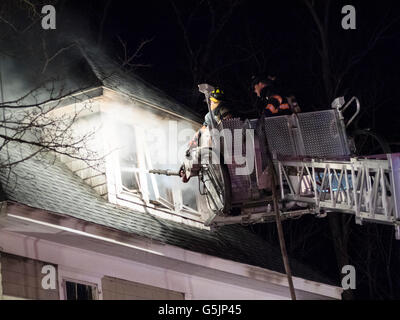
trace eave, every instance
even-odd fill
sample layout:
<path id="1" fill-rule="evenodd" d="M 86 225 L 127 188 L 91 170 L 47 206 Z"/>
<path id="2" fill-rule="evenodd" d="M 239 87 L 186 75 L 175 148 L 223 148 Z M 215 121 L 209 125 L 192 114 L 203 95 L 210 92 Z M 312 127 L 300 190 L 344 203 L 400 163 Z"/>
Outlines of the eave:
<path id="1" fill-rule="evenodd" d="M 219 281 L 222 279 L 232 284 L 266 292 L 275 292 L 281 296 L 289 298 L 289 293 L 286 275 L 281 273 L 270 270 L 191 251 L 150 239 L 68 216 L 31 207 L 10 201 L 7 201 L 0 216 L 0 230 L 37 238 L 44 240 L 77 247 L 124 259 L 133 260 L 144 264 Z M 342 288 L 337 287 L 296 277 L 293 277 L 294 285 L 298 294 L 309 299 L 341 299 Z"/>

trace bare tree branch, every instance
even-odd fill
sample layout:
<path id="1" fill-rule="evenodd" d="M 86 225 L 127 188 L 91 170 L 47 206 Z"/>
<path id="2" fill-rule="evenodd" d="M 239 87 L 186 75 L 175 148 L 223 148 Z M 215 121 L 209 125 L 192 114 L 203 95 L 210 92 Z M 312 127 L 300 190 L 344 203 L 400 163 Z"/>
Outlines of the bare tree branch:
<path id="1" fill-rule="evenodd" d="M 52 61 L 54 59 L 62 53 L 67 50 L 78 45 L 75 43 L 71 43 L 71 44 L 59 49 L 53 55 L 49 57 L 47 52 L 45 43 L 44 38 L 42 42 L 43 44 L 43 50 L 45 57 L 45 62 L 42 71 L 42 73 L 45 73 L 48 66 Z"/>
<path id="2" fill-rule="evenodd" d="M 103 32 L 104 26 L 108 13 L 109 8 L 111 4 L 111 0 L 107 0 L 105 5 L 104 8 L 102 18 L 100 24 L 98 36 L 97 43 L 99 45 L 101 45 L 102 40 L 103 36 Z"/>

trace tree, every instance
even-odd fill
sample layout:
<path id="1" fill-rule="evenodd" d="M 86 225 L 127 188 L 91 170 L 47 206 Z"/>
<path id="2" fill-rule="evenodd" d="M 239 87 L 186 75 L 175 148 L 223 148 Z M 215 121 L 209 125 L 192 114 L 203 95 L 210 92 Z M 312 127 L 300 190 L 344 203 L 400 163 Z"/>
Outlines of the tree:
<path id="1" fill-rule="evenodd" d="M 71 21 L 58 10 L 57 16 L 58 24 L 57 31 L 46 31 L 41 28 L 41 7 L 44 3 L 62 6 L 68 1 L 6 1 L 0 3 L 0 94 L 0 152 L 2 156 L 0 160 L 0 169 L 11 172 L 14 166 L 32 157 L 47 154 L 59 155 L 81 160 L 95 169 L 102 163 L 104 155 L 98 154 L 90 145 L 95 134 L 95 129 L 78 135 L 74 128 L 80 116 L 91 109 L 94 104 L 86 90 L 98 85 L 98 80 L 85 74 L 78 78 L 71 70 L 80 69 L 84 50 L 82 44 L 94 46 L 93 42 L 82 40 L 83 36 L 77 32 L 71 37 Z M 124 42 L 120 39 L 123 51 L 115 70 L 104 76 L 109 77 L 118 70 L 128 71 L 139 66 L 135 62 L 142 49 L 149 41 L 143 41 L 133 53 L 129 53 Z M 31 152 L 17 159 L 9 157 L 8 148 L 14 148 L 20 144 L 31 146 Z M 101 44 L 105 18 L 110 2 L 105 2 L 104 16 L 99 27 L 97 41 Z M 58 111 L 67 101 L 76 107 L 69 114 Z"/>
<path id="2" fill-rule="evenodd" d="M 191 95 L 190 104 L 194 106 L 200 106 L 199 95 L 195 90 L 198 84 L 209 81 L 214 82 L 218 77 L 218 72 L 226 67 L 226 62 L 221 63 L 221 49 L 226 42 L 224 42 L 224 31 L 231 19 L 233 14 L 242 1 L 241 0 L 207 1 L 204 0 L 196 2 L 194 6 L 188 8 L 185 1 L 186 10 L 182 13 L 175 0 L 171 0 L 171 4 L 175 12 L 178 24 L 182 32 L 185 51 L 188 67 L 188 76 L 192 78 L 192 82 L 189 95 Z M 233 63 L 229 61 L 228 64 Z"/>
<path id="3" fill-rule="evenodd" d="M 313 20 L 316 30 L 317 37 L 315 40 L 316 48 L 318 53 L 320 65 L 316 76 L 321 79 L 323 84 L 323 94 L 321 97 L 325 105 L 329 105 L 335 97 L 344 95 L 348 93 L 346 86 L 357 76 L 357 68 L 374 49 L 379 42 L 389 37 L 388 33 L 391 27 L 399 21 L 398 17 L 392 17 L 389 10 L 386 14 L 386 18 L 381 20 L 385 22 L 373 23 L 370 32 L 363 31 L 370 36 L 365 39 L 361 39 L 355 43 L 354 37 L 350 40 L 342 37 L 342 46 L 334 45 L 332 41 L 341 38 L 333 33 L 342 31 L 332 27 L 332 23 L 338 24 L 337 19 L 333 21 L 332 16 L 336 16 L 332 13 L 333 6 L 331 1 L 318 2 L 310 0 L 304 0 L 304 3 Z M 338 272 L 345 265 L 358 262 L 358 269 L 368 276 L 371 291 L 371 285 L 376 285 L 373 280 L 370 268 L 372 248 L 373 245 L 368 236 L 367 249 L 367 262 L 354 259 L 352 259 L 350 252 L 350 240 L 351 234 L 354 230 L 353 216 L 337 213 L 328 215 L 329 222 L 337 260 Z M 358 91 L 358 96 L 368 95 L 365 100 L 368 101 L 371 92 L 377 92 L 373 88 L 370 90 Z M 354 298 L 352 292 L 348 290 L 344 294 L 344 299 L 349 299 Z M 367 104 L 371 109 L 366 109 L 366 114 L 369 114 L 373 106 Z M 354 245 L 360 245 L 364 238 L 353 244 Z M 362 87 L 362 83 L 358 83 L 356 89 Z M 377 82 L 372 81 L 372 86 Z M 358 241 L 353 238 L 352 241 Z M 379 239 L 378 235 L 375 240 Z M 367 85 L 371 86 L 371 82 Z"/>

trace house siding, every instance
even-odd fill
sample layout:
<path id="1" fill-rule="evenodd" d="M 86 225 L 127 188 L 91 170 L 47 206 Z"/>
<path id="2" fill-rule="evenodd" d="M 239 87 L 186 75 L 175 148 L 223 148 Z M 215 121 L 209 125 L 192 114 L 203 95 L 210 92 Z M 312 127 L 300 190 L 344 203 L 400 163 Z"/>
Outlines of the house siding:
<path id="1" fill-rule="evenodd" d="M 56 285 L 56 289 L 43 289 L 41 285 L 42 277 L 44 276 L 41 272 L 43 265 L 50 265 L 48 263 L 10 254 L 6 253 L 1 253 L 0 257 L 1 269 L 1 273 L 2 295 L 20 298 L 42 300 L 58 300 L 59 296 L 58 285 Z"/>
<path id="2" fill-rule="evenodd" d="M 102 278 L 102 282 L 103 298 L 105 300 L 184 300 L 184 294 L 179 292 L 174 291 L 147 285 L 125 280 L 123 280 L 107 276 Z"/>
<path id="3" fill-rule="evenodd" d="M 145 288 L 157 288 L 180 293 L 184 294 L 185 300 L 244 299 L 260 299 L 264 300 L 275 299 L 290 299 L 285 275 L 261 269 L 257 275 L 252 267 L 252 274 L 248 273 L 249 266 L 209 256 L 182 250 L 178 248 L 135 240 L 134 249 L 112 242 L 88 238 L 82 235 L 64 235 L 44 232 L 43 227 L 39 227 L 37 231 L 39 238 L 33 236 L 36 228 L 33 224 L 30 237 L 14 232 L 18 225 L 13 220 L 12 227 L 14 231 L 0 230 L 0 246 L 6 252 L 36 260 L 47 261 L 57 266 L 57 275 L 60 299 L 65 299 L 64 292 L 61 285 L 65 280 L 96 285 L 99 291 L 99 299 L 122 299 L 120 290 L 103 284 L 103 278 L 123 279 L 128 283 L 141 284 Z M 297 299 L 340 299 L 341 289 L 320 283 L 294 278 Z M 131 295 L 132 291 L 128 286 L 124 286 L 121 293 Z M 108 293 L 114 294 L 111 298 Z"/>

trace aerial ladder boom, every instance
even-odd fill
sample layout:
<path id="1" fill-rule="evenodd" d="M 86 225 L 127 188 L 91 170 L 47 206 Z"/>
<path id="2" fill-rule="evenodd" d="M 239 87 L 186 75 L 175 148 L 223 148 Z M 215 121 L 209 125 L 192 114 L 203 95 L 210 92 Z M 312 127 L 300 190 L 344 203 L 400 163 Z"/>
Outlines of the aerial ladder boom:
<path id="1" fill-rule="evenodd" d="M 368 222 L 386 224 L 394 226 L 396 231 L 396 238 L 400 240 L 400 154 L 384 154 L 373 156 L 353 156 L 352 142 L 347 135 L 346 129 L 360 111 L 358 98 L 354 97 L 346 103 L 342 97 L 334 100 L 331 109 L 269 118 L 263 116 L 257 119 L 243 121 L 237 118 L 222 121 L 217 130 L 225 141 L 231 141 L 232 148 L 223 148 L 223 156 L 230 155 L 231 162 L 216 163 L 207 161 L 208 157 L 210 139 L 204 137 L 205 145 L 199 143 L 199 147 L 192 150 L 191 155 L 184 163 L 185 174 L 190 176 L 194 173 L 199 179 L 200 193 L 206 196 L 210 213 L 204 224 L 211 227 L 215 227 L 230 224 L 249 224 L 275 221 L 274 202 L 272 195 L 268 195 L 268 169 L 271 165 L 271 157 L 279 188 L 279 211 L 282 219 L 298 217 L 307 214 L 313 214 L 317 217 L 324 217 L 329 213 L 342 212 L 354 215 L 356 223 Z M 255 169 L 248 174 L 235 174 L 244 165 L 235 161 L 242 158 L 247 147 L 246 141 L 250 142 L 250 149 L 254 157 L 248 157 L 250 162 L 254 161 Z M 356 108 L 354 115 L 346 122 L 342 114 L 352 103 Z M 150 170 L 149 173 L 167 175 L 181 175 L 171 170 Z M 203 160 L 194 166 L 190 159 L 197 159 L 199 154 Z M 210 87 L 201 87 L 201 91 L 207 96 Z M 212 148 L 213 154 L 220 149 Z M 247 135 L 249 131 L 254 133 Z"/>
<path id="2" fill-rule="evenodd" d="M 330 212 L 342 212 L 354 215 L 357 224 L 368 222 L 393 225 L 396 231 L 396 239 L 400 239 L 400 154 L 386 154 L 376 158 L 370 157 L 357 157 L 345 159 L 322 159 L 316 158 L 285 160 L 274 160 L 274 165 L 279 179 L 280 199 L 280 212 L 283 219 L 296 217 L 306 214 L 314 214 L 319 217 L 323 217 Z M 211 224 L 215 226 L 238 223 L 245 224 L 267 222 L 273 218 L 272 207 L 262 209 L 249 207 L 244 207 L 241 215 L 229 217 L 215 217 Z M 298 209 L 292 209 L 288 204 L 292 206 Z"/>
<path id="3" fill-rule="evenodd" d="M 396 230 L 396 238 L 399 238 L 400 224 L 400 154 L 389 154 L 378 157 L 352 158 L 345 160 L 312 159 L 277 161 L 275 163 L 279 177 L 281 196 L 282 202 L 294 201 L 308 204 L 316 214 L 339 211 L 355 215 L 355 221 L 360 225 L 364 221 L 394 225 Z M 288 175 L 294 168 L 298 171 L 296 176 Z"/>

